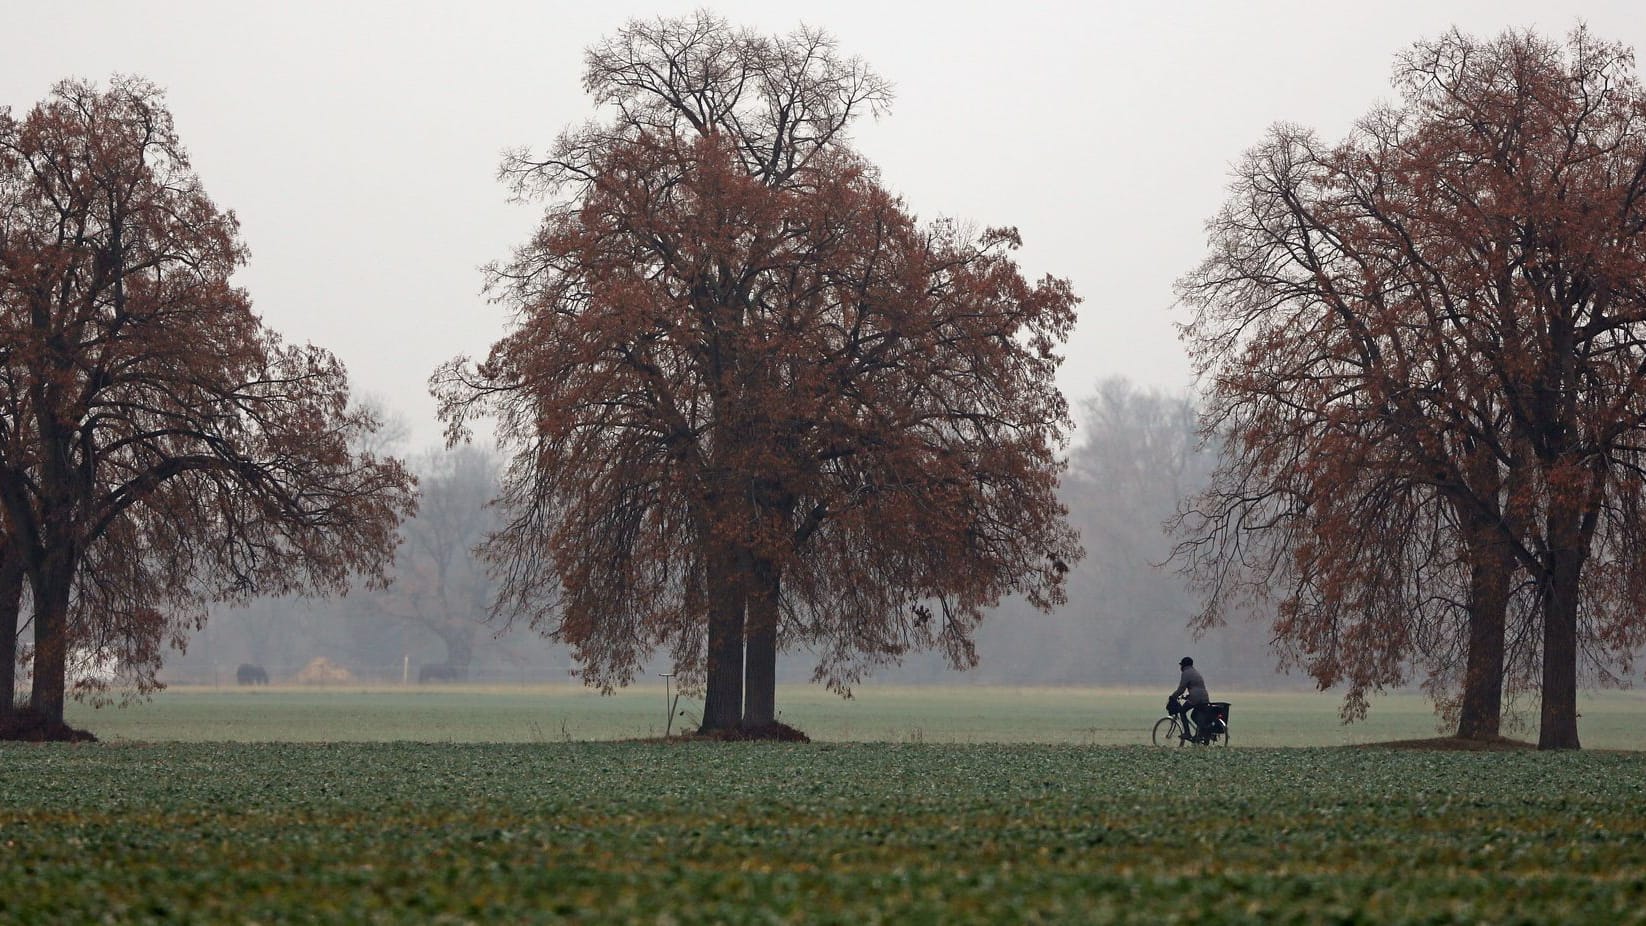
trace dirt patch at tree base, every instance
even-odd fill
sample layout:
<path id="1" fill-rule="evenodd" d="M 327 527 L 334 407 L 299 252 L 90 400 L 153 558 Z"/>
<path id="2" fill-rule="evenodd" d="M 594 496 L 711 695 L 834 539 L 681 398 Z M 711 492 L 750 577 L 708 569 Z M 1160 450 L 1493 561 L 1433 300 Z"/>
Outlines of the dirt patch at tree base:
<path id="1" fill-rule="evenodd" d="M 728 731 L 731 735 L 727 738 L 738 740 L 753 740 L 810 743 L 810 738 L 800 730 L 780 722 L 753 726 L 740 726 L 736 731 Z"/>
<path id="2" fill-rule="evenodd" d="M 49 721 L 37 711 L 25 708 L 6 714 L 0 714 L 0 741 L 43 742 L 97 742 L 97 737 L 90 732 L 69 727 L 66 723 Z"/>
<path id="3" fill-rule="evenodd" d="M 1532 743 L 1501 736 L 1481 738 L 1463 738 L 1454 736 L 1369 743 L 1361 744 L 1361 748 L 1448 751 L 1498 752 L 1535 751 L 1538 747 Z"/>
<path id="4" fill-rule="evenodd" d="M 666 738 L 638 740 L 642 742 L 745 742 L 754 741 L 811 743 L 810 738 L 800 730 L 779 722 L 749 727 L 741 726 L 736 729 L 706 732 L 695 731 L 676 734 Z"/>

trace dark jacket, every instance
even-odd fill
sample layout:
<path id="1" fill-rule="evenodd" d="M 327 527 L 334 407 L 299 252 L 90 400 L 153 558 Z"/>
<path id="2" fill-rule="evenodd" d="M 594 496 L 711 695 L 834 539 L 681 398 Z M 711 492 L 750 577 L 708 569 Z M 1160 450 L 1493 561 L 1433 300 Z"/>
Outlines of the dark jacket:
<path id="1" fill-rule="evenodd" d="M 1191 665 L 1182 668 L 1179 687 L 1170 696 L 1174 698 L 1187 692 L 1187 703 L 1191 705 L 1202 705 L 1210 703 L 1210 698 L 1203 678 L 1197 669 Z"/>

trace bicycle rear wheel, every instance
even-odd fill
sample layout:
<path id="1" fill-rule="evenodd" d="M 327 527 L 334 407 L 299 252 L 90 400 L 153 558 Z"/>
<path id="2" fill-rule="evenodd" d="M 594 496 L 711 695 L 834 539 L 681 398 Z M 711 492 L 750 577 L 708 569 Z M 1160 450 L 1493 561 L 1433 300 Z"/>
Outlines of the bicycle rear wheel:
<path id="1" fill-rule="evenodd" d="M 1155 746 L 1182 746 L 1185 741 L 1182 737 L 1182 729 L 1177 718 L 1169 716 L 1160 719 L 1155 725 L 1152 732 L 1152 741 Z"/>

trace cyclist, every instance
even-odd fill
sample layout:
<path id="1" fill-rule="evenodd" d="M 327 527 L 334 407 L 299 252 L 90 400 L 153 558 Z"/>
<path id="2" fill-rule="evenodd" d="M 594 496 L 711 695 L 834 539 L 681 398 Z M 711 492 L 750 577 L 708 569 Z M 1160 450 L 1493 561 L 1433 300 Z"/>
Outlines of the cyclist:
<path id="1" fill-rule="evenodd" d="M 1178 687 L 1168 698 L 1168 712 L 1177 713 L 1177 699 L 1186 694 L 1185 703 L 1181 711 L 1189 715 L 1195 734 L 1194 738 L 1198 743 L 1204 735 L 1203 728 L 1203 709 L 1211 701 L 1203 676 L 1195 667 L 1193 658 L 1185 656 L 1180 661 L 1180 682 Z"/>

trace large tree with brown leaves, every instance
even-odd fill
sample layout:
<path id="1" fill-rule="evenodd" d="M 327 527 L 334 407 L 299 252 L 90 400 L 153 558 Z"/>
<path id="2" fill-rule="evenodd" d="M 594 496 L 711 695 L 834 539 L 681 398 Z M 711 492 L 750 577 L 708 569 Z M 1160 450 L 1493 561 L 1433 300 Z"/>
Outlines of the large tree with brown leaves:
<path id="1" fill-rule="evenodd" d="M 1433 651 L 1436 605 L 1465 601 L 1467 646 L 1464 703 L 1486 711 L 1523 634 L 1512 603 L 1516 575 L 1528 576 L 1536 595 L 1536 632 L 1526 644 L 1540 658 L 1541 747 L 1576 748 L 1580 654 L 1603 673 L 1625 668 L 1646 631 L 1646 540 L 1639 515 L 1646 483 L 1641 446 L 1646 408 L 1646 97 L 1635 79 L 1630 52 L 1578 30 L 1563 44 L 1520 32 L 1485 41 L 1454 33 L 1414 46 L 1396 65 L 1400 103 L 1373 111 L 1339 145 L 1324 145 L 1306 132 L 1283 126 L 1247 157 L 1227 207 L 1211 222 L 1212 254 L 1181 286 L 1198 313 L 1184 331 L 1213 392 L 1209 426 L 1228 438 L 1231 460 L 1189 524 L 1198 574 L 1220 593 L 1247 540 L 1260 537 L 1257 575 L 1283 575 L 1292 583 L 1277 630 L 1317 655 L 1323 682 L 1347 664 L 1367 665 L 1370 681 L 1396 679 L 1414 654 Z M 1322 620 L 1294 621 L 1311 608 Z"/>
<path id="2" fill-rule="evenodd" d="M 32 592 L 34 647 L 32 707 L 50 724 L 61 726 L 70 652 L 116 658 L 151 684 L 163 640 L 203 614 L 204 601 L 263 592 L 343 589 L 353 573 L 380 577 L 392 554 L 396 524 L 412 508 L 411 479 L 398 462 L 351 453 L 350 441 L 376 426 L 370 416 L 349 409 L 345 369 L 323 349 L 286 345 L 262 324 L 229 276 L 246 259 L 234 217 L 215 208 L 192 171 L 159 90 L 138 78 L 117 78 L 106 88 L 66 81 L 21 120 L 0 113 L 0 418 L 0 524 L 4 530 L 0 593 L 15 601 L 12 570 L 21 569 Z"/>
<path id="3" fill-rule="evenodd" d="M 888 102 L 886 85 L 819 32 L 761 37 L 705 15 L 633 24 L 589 53 L 585 82 L 610 118 L 567 133 L 547 158 L 513 157 L 504 167 L 520 195 L 551 197 L 541 232 L 492 276 L 492 291 L 515 312 L 515 327 L 478 367 L 460 359 L 436 374 L 435 387 L 455 438 L 474 414 L 496 414 L 500 440 L 513 455 L 502 497 L 510 518 L 486 549 L 503 580 L 498 612 L 530 621 L 573 645 L 592 684 L 623 684 L 653 648 L 668 646 L 678 668 L 705 683 L 705 731 L 764 727 L 774 719 L 775 656 L 783 645 L 808 644 L 819 651 L 818 679 L 844 689 L 869 666 L 920 646 L 943 646 L 959 666 L 974 660 L 969 633 L 989 604 L 1018 591 L 1044 607 L 1060 598 L 1063 567 L 1079 550 L 1053 492 L 1068 411 L 1051 380 L 1076 301 L 1063 281 L 1025 282 L 1010 255 L 1016 233 L 918 225 L 844 141 L 851 119 Z"/>

